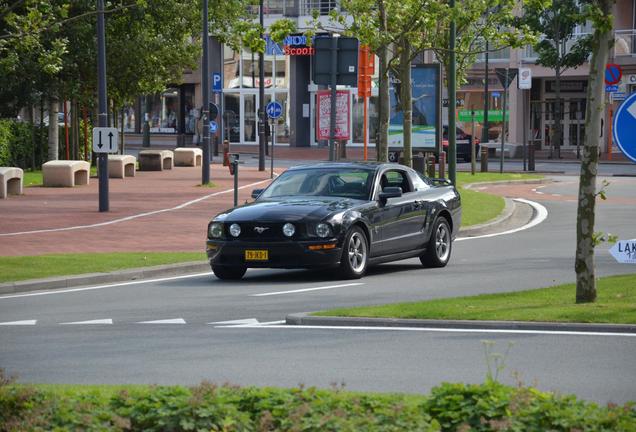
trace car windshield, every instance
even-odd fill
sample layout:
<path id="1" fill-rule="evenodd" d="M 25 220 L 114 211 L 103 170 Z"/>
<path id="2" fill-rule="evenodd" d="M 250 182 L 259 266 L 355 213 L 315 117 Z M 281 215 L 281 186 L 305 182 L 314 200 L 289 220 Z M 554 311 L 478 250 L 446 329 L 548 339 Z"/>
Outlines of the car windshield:
<path id="1" fill-rule="evenodd" d="M 322 196 L 345 197 L 364 200 L 368 198 L 374 171 L 369 169 L 344 168 L 326 168 L 304 169 L 286 171 L 280 176 L 263 192 L 259 198 L 272 198 L 284 196 Z"/>

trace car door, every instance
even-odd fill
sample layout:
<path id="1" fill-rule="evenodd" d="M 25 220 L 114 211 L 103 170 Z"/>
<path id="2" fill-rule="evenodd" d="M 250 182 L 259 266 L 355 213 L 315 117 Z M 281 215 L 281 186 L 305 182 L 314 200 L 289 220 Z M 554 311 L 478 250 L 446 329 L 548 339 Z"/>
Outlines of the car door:
<path id="1" fill-rule="evenodd" d="M 379 231 L 379 239 L 376 250 L 379 255 L 383 255 L 409 251 L 416 249 L 421 237 L 420 209 L 416 199 L 417 194 L 413 189 L 412 183 L 406 170 L 397 168 L 390 168 L 381 173 L 378 189 L 376 187 L 376 199 L 379 199 L 379 194 L 384 187 L 401 187 L 403 192 L 402 197 L 390 198 L 379 208 L 377 215 Z"/>

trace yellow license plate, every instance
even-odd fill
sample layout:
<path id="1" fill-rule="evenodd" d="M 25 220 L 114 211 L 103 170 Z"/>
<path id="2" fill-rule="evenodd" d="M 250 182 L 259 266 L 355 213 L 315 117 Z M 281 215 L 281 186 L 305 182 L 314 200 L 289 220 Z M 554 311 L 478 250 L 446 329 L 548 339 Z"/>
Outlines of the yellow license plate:
<path id="1" fill-rule="evenodd" d="M 268 260 L 268 250 L 245 250 L 245 260 L 248 261 L 264 261 Z"/>

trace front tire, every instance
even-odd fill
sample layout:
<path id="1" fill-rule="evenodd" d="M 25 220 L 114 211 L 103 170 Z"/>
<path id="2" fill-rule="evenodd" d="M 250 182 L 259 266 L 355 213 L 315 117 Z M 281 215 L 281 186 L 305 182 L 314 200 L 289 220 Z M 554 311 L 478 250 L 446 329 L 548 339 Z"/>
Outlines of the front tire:
<path id="1" fill-rule="evenodd" d="M 452 239 L 450 226 L 446 218 L 440 217 L 435 220 L 431 236 L 428 243 L 426 251 L 420 258 L 421 263 L 426 267 L 431 267 L 438 268 L 445 267 L 450 259 L 452 248 Z"/>
<path id="2" fill-rule="evenodd" d="M 211 265 L 212 269 L 215 275 L 218 279 L 225 280 L 239 280 L 243 277 L 246 272 L 247 268 L 242 266 L 227 266 Z"/>
<path id="3" fill-rule="evenodd" d="M 368 264 L 368 244 L 366 236 L 363 230 L 358 227 L 353 227 L 347 234 L 344 241 L 341 262 L 341 272 L 342 276 L 348 279 L 360 279 L 366 272 Z"/>

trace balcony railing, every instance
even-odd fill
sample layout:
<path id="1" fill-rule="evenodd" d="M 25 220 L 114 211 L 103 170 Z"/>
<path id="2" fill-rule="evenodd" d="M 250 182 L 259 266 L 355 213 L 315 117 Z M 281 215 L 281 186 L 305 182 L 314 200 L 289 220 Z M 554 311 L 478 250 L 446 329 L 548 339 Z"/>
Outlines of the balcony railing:
<path id="1" fill-rule="evenodd" d="M 568 52 L 573 46 L 581 37 L 586 37 L 591 33 L 575 33 L 572 38 L 568 39 L 565 43 L 563 51 Z M 533 46 L 527 46 L 523 54 L 523 59 L 526 61 L 532 61 L 538 59 L 538 54 L 535 50 Z"/>
<path id="2" fill-rule="evenodd" d="M 337 0 L 264 0 L 264 15 L 280 15 L 290 17 L 307 16 L 311 15 L 314 10 L 318 11 L 320 15 L 327 15 L 333 9 L 339 10 L 339 5 Z M 258 6 L 253 6 L 252 11 L 254 14 L 258 13 Z"/>

